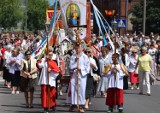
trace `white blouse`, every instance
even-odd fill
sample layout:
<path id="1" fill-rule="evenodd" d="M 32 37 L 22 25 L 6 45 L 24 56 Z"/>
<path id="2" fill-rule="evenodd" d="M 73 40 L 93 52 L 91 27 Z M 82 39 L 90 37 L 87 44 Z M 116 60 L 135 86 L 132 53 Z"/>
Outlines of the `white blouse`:
<path id="1" fill-rule="evenodd" d="M 42 62 L 37 65 L 41 68 L 42 68 L 41 74 L 40 77 L 38 84 L 39 85 L 49 85 L 53 87 L 56 87 L 56 79 L 59 74 L 60 73 L 52 72 L 52 70 L 49 74 L 49 84 L 48 81 L 47 71 L 48 69 L 47 63 L 44 58 L 43 60 L 42 58 Z"/>
<path id="2" fill-rule="evenodd" d="M 119 71 L 116 73 L 116 80 L 115 80 L 113 72 L 112 74 L 111 71 L 114 67 L 114 66 L 113 64 L 108 74 L 109 81 L 108 88 L 114 88 L 123 89 L 123 78 L 125 74 L 124 73 L 120 65 L 121 64 L 118 64 L 116 65 Z"/>

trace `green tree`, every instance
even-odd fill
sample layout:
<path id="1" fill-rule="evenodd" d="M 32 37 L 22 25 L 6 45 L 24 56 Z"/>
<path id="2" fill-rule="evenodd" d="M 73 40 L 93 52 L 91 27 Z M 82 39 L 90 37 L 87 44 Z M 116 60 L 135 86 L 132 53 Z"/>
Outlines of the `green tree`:
<path id="1" fill-rule="evenodd" d="M 33 30 L 35 31 L 43 29 L 46 21 L 46 10 L 49 6 L 49 4 L 47 0 L 28 0 L 27 16 L 27 23 L 28 23 L 27 27 L 29 30 Z"/>
<path id="2" fill-rule="evenodd" d="M 17 26 L 17 23 L 22 20 L 23 16 L 23 11 L 22 13 L 21 7 L 20 0 L 0 0 L 0 26 L 6 29 L 7 28 L 9 28 Z"/>
<path id="3" fill-rule="evenodd" d="M 147 0 L 146 13 L 146 34 L 147 34 L 151 33 L 149 32 L 160 33 L 160 4 L 159 0 Z M 140 25 L 142 26 L 143 20 L 143 4 L 144 0 L 141 0 L 140 3 L 134 4 L 133 7 L 133 16 L 136 18 L 132 18 L 131 21 L 135 28 L 136 30 L 139 24 Z"/>

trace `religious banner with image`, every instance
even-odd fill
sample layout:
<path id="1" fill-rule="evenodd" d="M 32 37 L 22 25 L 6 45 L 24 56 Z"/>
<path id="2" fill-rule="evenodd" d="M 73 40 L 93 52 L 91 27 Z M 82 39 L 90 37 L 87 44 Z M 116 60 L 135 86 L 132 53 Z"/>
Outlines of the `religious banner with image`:
<path id="1" fill-rule="evenodd" d="M 76 40 L 76 35 L 75 30 L 77 30 L 78 26 L 80 26 L 86 25 L 86 8 L 87 4 L 86 0 L 59 0 L 62 14 L 63 23 L 67 31 L 69 36 L 72 40 Z M 78 31 L 80 35 L 80 39 L 84 39 L 86 36 L 86 28 L 82 27 L 79 27 L 79 30 Z"/>
<path id="2" fill-rule="evenodd" d="M 52 20 L 53 12 L 54 12 L 53 8 L 47 8 L 46 13 L 46 21 L 49 22 Z"/>

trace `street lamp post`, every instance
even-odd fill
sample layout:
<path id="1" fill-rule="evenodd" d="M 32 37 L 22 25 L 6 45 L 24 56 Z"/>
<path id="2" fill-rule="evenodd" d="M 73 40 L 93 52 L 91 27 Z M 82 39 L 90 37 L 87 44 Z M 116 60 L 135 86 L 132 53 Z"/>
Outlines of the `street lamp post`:
<path id="1" fill-rule="evenodd" d="M 145 32 L 146 20 L 146 0 L 144 0 L 144 7 L 143 11 L 144 9 L 143 14 L 143 33 L 145 36 Z"/>
<path id="2" fill-rule="evenodd" d="M 116 34 L 117 36 L 116 32 L 118 24 L 115 18 L 114 19 L 112 22 L 112 27 L 115 35 L 114 44 L 114 53 L 116 53 L 116 49 L 117 45 L 116 44 L 116 36 L 117 38 Z"/>
<path id="3" fill-rule="evenodd" d="M 115 18 L 114 19 L 112 22 L 112 27 L 114 32 L 116 32 L 118 23 L 117 22 Z"/>
<path id="4" fill-rule="evenodd" d="M 28 15 L 27 17 L 28 7 L 28 0 L 26 0 L 25 5 L 25 17 L 26 15 L 25 24 L 25 30 L 27 30 L 27 23 Z"/>

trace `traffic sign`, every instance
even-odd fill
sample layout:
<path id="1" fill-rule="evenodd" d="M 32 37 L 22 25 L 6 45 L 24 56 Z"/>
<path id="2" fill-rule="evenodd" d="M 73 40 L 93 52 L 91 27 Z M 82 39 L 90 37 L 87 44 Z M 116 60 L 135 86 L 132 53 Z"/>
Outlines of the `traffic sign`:
<path id="1" fill-rule="evenodd" d="M 124 19 L 117 19 L 118 27 L 119 28 L 126 28 L 126 20 Z"/>

